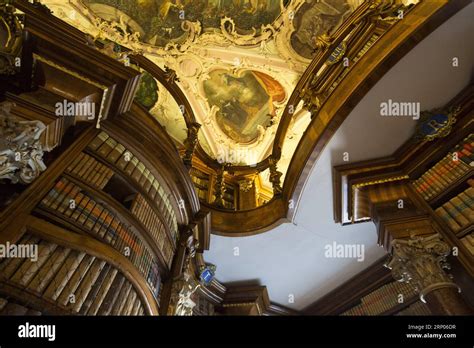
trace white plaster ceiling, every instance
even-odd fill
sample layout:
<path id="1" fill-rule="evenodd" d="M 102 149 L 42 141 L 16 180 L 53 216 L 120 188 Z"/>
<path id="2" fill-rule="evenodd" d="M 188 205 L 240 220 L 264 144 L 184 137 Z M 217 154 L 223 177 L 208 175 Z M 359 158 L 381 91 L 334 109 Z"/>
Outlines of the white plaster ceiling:
<path id="1" fill-rule="evenodd" d="M 474 65 L 474 4 L 471 4 L 446 22 L 413 49 L 380 80 L 355 108 L 326 147 L 308 179 L 293 224 L 284 224 L 266 233 L 249 237 L 235 238 L 212 235 L 210 249 L 205 255 L 205 260 L 217 265 L 217 279 L 224 283 L 247 281 L 253 281 L 267 286 L 271 301 L 300 311 L 367 267 L 386 253 L 376 243 L 376 230 L 371 222 L 343 227 L 333 222 L 332 199 L 331 166 L 343 163 L 342 154 L 347 151 L 352 162 L 390 155 L 412 135 L 416 121 L 408 118 L 385 118 L 380 116 L 380 103 L 389 99 L 401 101 L 417 101 L 421 103 L 421 109 L 425 110 L 443 106 L 448 102 L 468 84 L 472 76 Z M 363 244 L 366 252 L 364 262 L 358 262 L 354 259 L 331 259 L 324 256 L 324 245 L 334 243 Z M 458 57 L 460 65 L 456 68 L 452 67 L 452 57 Z M 236 246 L 239 248 L 239 256 L 234 256 Z M 293 295 L 294 303 L 289 301 Z"/>

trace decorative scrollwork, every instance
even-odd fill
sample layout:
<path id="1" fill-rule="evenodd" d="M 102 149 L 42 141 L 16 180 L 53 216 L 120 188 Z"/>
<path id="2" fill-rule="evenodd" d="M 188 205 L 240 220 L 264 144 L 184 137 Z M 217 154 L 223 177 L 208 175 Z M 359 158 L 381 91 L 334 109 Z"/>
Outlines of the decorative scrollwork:
<path id="1" fill-rule="evenodd" d="M 257 35 L 257 30 L 254 28 L 252 28 L 252 33 L 243 35 L 238 33 L 236 29 L 236 25 L 232 18 L 226 17 L 221 19 L 221 23 L 220 25 L 221 31 L 225 38 L 232 42 L 233 44 L 241 46 L 250 45 L 255 45 L 268 40 L 271 39 L 276 32 L 276 30 L 271 24 L 263 25 L 261 26 L 259 35 Z"/>
<path id="2" fill-rule="evenodd" d="M 40 121 L 21 121 L 11 116 L 10 112 L 12 105 L 11 103 L 0 104 L 0 179 L 7 179 L 14 183 L 30 184 L 46 167 L 43 161 L 43 149 L 39 138 L 47 127 Z"/>

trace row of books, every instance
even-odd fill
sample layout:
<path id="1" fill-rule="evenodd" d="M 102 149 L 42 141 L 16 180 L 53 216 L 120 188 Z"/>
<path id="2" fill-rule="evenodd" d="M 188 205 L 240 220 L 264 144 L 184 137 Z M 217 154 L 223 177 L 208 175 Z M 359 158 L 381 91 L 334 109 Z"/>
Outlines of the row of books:
<path id="1" fill-rule="evenodd" d="M 403 282 L 391 282 L 375 290 L 361 299 L 361 303 L 358 305 L 343 313 L 342 315 L 351 315 L 355 316 L 360 315 L 379 315 L 393 308 L 401 303 L 406 302 L 416 294 L 414 286 L 411 284 Z"/>
<path id="2" fill-rule="evenodd" d="M 413 304 L 409 306 L 405 309 L 395 314 L 397 316 L 427 316 L 432 315 L 432 314 L 428 306 L 424 303 L 420 301 L 418 301 Z"/>
<path id="3" fill-rule="evenodd" d="M 472 133 L 459 144 L 440 161 L 427 171 L 413 183 L 415 190 L 420 193 L 425 200 L 430 200 L 446 190 L 451 185 L 459 179 L 463 177 L 468 173 L 473 171 L 474 161 L 473 149 L 474 147 L 474 138 Z"/>
<path id="4" fill-rule="evenodd" d="M 114 173 L 109 167 L 101 163 L 92 157 L 84 153 L 80 153 L 69 166 L 67 169 L 68 172 L 82 179 L 89 184 L 102 190 L 110 180 Z"/>
<path id="5" fill-rule="evenodd" d="M 115 268 L 104 261 L 80 251 L 70 249 L 39 238 L 33 235 L 25 234 L 19 242 L 24 245 L 37 245 L 38 251 L 38 256 L 37 260 L 26 258 L 5 258 L 0 263 L 0 271 L 3 279 L 15 284 L 22 289 L 26 289 L 65 308 L 82 315 L 141 315 L 145 314 L 141 300 L 130 282 Z"/>
<path id="6" fill-rule="evenodd" d="M 11 301 L 11 300 L 1 297 L 0 298 L 0 316 L 41 316 L 42 314 L 41 312 L 20 304 Z"/>
<path id="7" fill-rule="evenodd" d="M 462 244 L 467 248 L 470 253 L 470 254 L 474 256 L 474 233 L 470 233 L 462 238 L 461 239 Z"/>
<path id="8" fill-rule="evenodd" d="M 452 231 L 457 232 L 464 228 L 473 224 L 474 222 L 474 188 L 471 187 L 466 190 L 450 200 L 435 210 L 436 214 L 442 218 L 448 225 Z"/>
<path id="9" fill-rule="evenodd" d="M 65 220 L 77 226 L 86 231 L 95 237 L 105 242 L 124 255 L 131 261 L 146 279 L 150 286 L 156 294 L 158 293 L 160 278 L 157 260 L 149 248 L 138 235 L 133 228 L 122 221 L 119 215 L 111 211 L 105 204 L 97 202 L 90 195 L 68 179 L 63 177 L 57 182 L 53 188 L 43 199 L 40 204 L 43 209 L 47 209 L 59 215 Z"/>
<path id="10" fill-rule="evenodd" d="M 177 235 L 177 218 L 169 197 L 165 190 L 156 177 L 146 168 L 145 164 L 141 161 L 121 144 L 104 132 L 100 132 L 93 140 L 87 148 L 106 160 L 122 171 L 126 175 L 132 179 L 138 186 L 142 188 L 152 202 L 156 202 L 158 208 L 164 217 L 171 230 L 174 237 Z"/>
<path id="11" fill-rule="evenodd" d="M 168 237 L 164 226 L 155 212 L 141 194 L 137 194 L 132 204 L 131 209 L 132 214 L 140 221 L 141 221 L 146 228 L 150 233 L 155 240 L 163 256 L 165 256 L 165 250 L 169 249 L 169 247 L 173 248 L 172 244 Z M 168 265 L 171 265 L 173 253 L 166 255 L 165 260 Z"/>

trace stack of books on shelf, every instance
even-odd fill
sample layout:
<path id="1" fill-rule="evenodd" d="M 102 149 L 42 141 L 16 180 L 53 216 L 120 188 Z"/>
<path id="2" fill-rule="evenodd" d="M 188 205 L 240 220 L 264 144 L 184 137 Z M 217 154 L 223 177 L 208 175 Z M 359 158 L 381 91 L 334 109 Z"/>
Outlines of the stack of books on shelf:
<path id="1" fill-rule="evenodd" d="M 59 308 L 83 315 L 105 315 L 109 314 L 122 315 L 141 315 L 145 314 L 141 300 L 131 283 L 114 267 L 102 260 L 81 251 L 70 249 L 39 238 L 33 235 L 26 234 L 21 238 L 21 243 L 38 245 L 38 259 L 34 261 L 27 258 L 6 258 L 0 262 L 0 267 L 2 278 L 26 290 L 57 304 Z"/>
<path id="2" fill-rule="evenodd" d="M 458 180 L 474 170 L 474 157 L 473 153 L 474 143 L 474 136 L 471 134 L 459 144 L 448 154 L 413 183 L 415 190 L 422 195 L 425 200 L 430 200 L 446 190 Z"/>
<path id="3" fill-rule="evenodd" d="M 145 244 L 132 227 L 121 221 L 119 215 L 113 212 L 104 204 L 96 201 L 86 192 L 66 178 L 62 177 L 43 199 L 40 204 L 40 207 L 55 214 L 60 216 L 62 219 L 101 240 L 105 242 L 124 255 L 129 259 L 147 280 L 153 291 L 158 291 L 160 279 L 156 258 L 149 247 Z"/>
<path id="4" fill-rule="evenodd" d="M 405 309 L 395 314 L 395 315 L 400 316 L 427 316 L 432 315 L 432 314 L 428 306 L 424 303 L 420 301 L 416 302 Z"/>
<path id="5" fill-rule="evenodd" d="M 474 255 L 474 233 L 470 233 L 462 238 L 461 239 L 462 244 L 467 248 L 471 255 Z"/>
<path id="6" fill-rule="evenodd" d="M 151 201 L 156 202 L 170 229 L 174 238 L 177 236 L 177 217 L 169 198 L 162 186 L 150 171 L 146 168 L 145 164 L 141 161 L 122 145 L 109 136 L 106 132 L 102 132 L 89 144 L 88 149 L 115 166 L 119 169 L 143 190 Z"/>
<path id="7" fill-rule="evenodd" d="M 473 225 L 474 221 L 474 188 L 470 187 L 435 210 L 436 214 L 442 218 L 445 221 L 452 231 L 457 232 L 465 228 Z"/>
<path id="8" fill-rule="evenodd" d="M 343 313 L 342 315 L 350 315 L 354 316 L 361 315 L 380 315 L 405 302 L 416 296 L 416 293 L 413 285 L 408 283 L 398 282 L 392 282 L 381 287 L 362 298 L 360 304 Z"/>
<path id="9" fill-rule="evenodd" d="M 141 194 L 137 194 L 132 204 L 131 209 L 132 214 L 144 225 L 156 242 L 159 248 L 167 263 L 169 256 L 165 254 L 165 250 L 167 249 L 168 245 L 171 246 L 165 227 L 161 222 L 159 218 Z"/>
<path id="10" fill-rule="evenodd" d="M 206 174 L 194 168 L 191 168 L 190 174 L 194 184 L 195 188 L 200 200 L 207 202 L 208 193 L 209 187 L 209 175 Z"/>
<path id="11" fill-rule="evenodd" d="M 80 153 L 78 157 L 77 156 L 67 169 L 67 173 L 68 172 L 76 177 L 81 179 L 89 184 L 102 190 L 106 185 L 114 174 L 112 170 L 92 157 L 84 153 Z"/>
<path id="12" fill-rule="evenodd" d="M 224 207 L 228 209 L 234 209 L 234 198 L 235 190 L 233 186 L 228 184 L 226 184 L 226 186 L 225 191 L 223 195 Z"/>

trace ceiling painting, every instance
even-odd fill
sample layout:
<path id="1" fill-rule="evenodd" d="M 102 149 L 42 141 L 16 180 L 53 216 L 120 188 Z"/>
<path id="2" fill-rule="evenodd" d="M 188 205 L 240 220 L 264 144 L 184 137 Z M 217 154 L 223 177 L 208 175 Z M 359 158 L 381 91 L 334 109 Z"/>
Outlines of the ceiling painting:
<path id="1" fill-rule="evenodd" d="M 298 81 L 313 57 L 316 37 L 326 32 L 335 30 L 350 13 L 360 4 L 363 0 L 67 0 L 40 0 L 58 17 L 98 40 L 108 40 L 127 48 L 132 52 L 143 55 L 160 67 L 172 69 L 176 73 L 178 85 L 185 95 L 198 122 L 202 125 L 198 134 L 199 143 L 209 156 L 217 160 L 221 158 L 222 153 L 226 154 L 224 161 L 231 164 L 252 165 L 266 158 L 271 152 L 275 135 L 285 106 Z M 157 119 L 180 147 L 187 135 L 186 126 L 180 108 L 166 89 L 145 73 L 142 79 L 136 100 L 148 110 Z M 279 167 L 282 172 L 286 171 L 298 143 L 308 124 L 307 117 L 302 121 L 293 122 L 284 146 Z M 263 182 L 269 182 L 262 177 Z"/>
<path id="2" fill-rule="evenodd" d="M 120 11 L 140 27 L 138 30 L 141 34 L 141 41 L 164 48 L 168 42 L 184 42 L 187 36 L 184 21 L 199 23 L 203 31 L 212 31 L 221 27 L 221 19 L 227 18 L 231 19 L 236 31 L 241 34 L 259 34 L 262 26 L 272 24 L 281 12 L 280 2 L 263 0 L 131 0 L 127 1 L 115 0 L 84 0 L 85 4 L 97 13 L 108 7 Z"/>
<path id="3" fill-rule="evenodd" d="M 204 90 L 208 101 L 211 106 L 217 106 L 219 109 L 216 114 L 216 122 L 223 132 L 230 138 L 236 142 L 241 144 L 250 143 L 259 137 L 259 133 L 264 132 L 266 128 L 270 125 L 272 117 L 275 117 L 275 109 L 273 105 L 273 101 L 282 101 L 285 97 L 285 91 L 279 83 L 269 76 L 263 73 L 256 71 L 245 71 L 240 76 L 236 76 L 224 70 L 216 70 L 209 73 L 210 78 L 204 82 Z"/>
<path id="4" fill-rule="evenodd" d="M 313 57 L 316 47 L 315 45 L 317 37 L 323 34 L 331 32 L 341 24 L 348 15 L 354 10 L 356 6 L 352 5 L 353 1 L 341 0 L 307 0 L 299 9 L 295 14 L 294 23 L 295 30 L 291 37 L 291 44 L 294 50 L 300 55 L 309 59 Z"/>
<path id="5" fill-rule="evenodd" d="M 143 72 L 140 79 L 140 84 L 135 96 L 135 101 L 141 105 L 148 110 L 150 110 L 157 103 L 158 99 L 158 84 L 156 80 L 147 72 Z"/>

